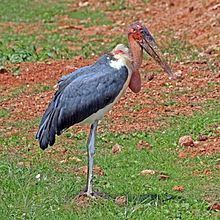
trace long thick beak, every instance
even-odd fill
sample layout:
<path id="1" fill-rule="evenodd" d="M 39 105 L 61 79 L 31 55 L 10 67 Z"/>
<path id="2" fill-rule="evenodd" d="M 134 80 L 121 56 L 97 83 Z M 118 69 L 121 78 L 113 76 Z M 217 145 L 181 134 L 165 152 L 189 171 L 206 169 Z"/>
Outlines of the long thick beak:
<path id="1" fill-rule="evenodd" d="M 142 33 L 143 37 L 143 40 L 140 42 L 139 43 L 142 48 L 160 65 L 167 74 L 168 74 L 169 78 L 173 79 L 175 78 L 173 73 L 171 69 L 163 57 L 162 53 L 161 52 L 157 46 L 157 45 L 153 37 L 147 29 L 148 28 L 144 28 Z"/>

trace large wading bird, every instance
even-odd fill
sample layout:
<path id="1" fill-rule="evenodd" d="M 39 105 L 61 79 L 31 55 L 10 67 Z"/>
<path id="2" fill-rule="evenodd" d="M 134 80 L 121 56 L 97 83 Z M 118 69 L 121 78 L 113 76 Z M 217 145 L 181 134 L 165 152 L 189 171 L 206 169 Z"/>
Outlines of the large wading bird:
<path id="1" fill-rule="evenodd" d="M 43 116 L 36 136 L 42 149 L 46 149 L 48 145 L 52 146 L 55 142 L 55 136 L 60 134 L 72 125 L 87 123 L 91 124 L 90 133 L 88 139 L 88 163 L 87 182 L 84 194 L 91 197 L 97 195 L 93 190 L 92 186 L 93 170 L 93 159 L 95 152 L 95 140 L 98 123 L 119 99 L 125 92 L 128 86 L 135 93 L 139 92 L 141 88 L 141 78 L 139 73 L 139 69 L 142 63 L 143 55 L 143 49 L 156 61 L 171 78 L 174 76 L 170 68 L 163 58 L 156 44 L 154 39 L 146 27 L 140 22 L 135 22 L 128 28 L 128 37 L 130 49 L 121 44 L 117 45 L 111 52 L 104 55 L 92 65 L 83 67 L 69 74 L 62 77 L 58 82 L 58 89 Z"/>

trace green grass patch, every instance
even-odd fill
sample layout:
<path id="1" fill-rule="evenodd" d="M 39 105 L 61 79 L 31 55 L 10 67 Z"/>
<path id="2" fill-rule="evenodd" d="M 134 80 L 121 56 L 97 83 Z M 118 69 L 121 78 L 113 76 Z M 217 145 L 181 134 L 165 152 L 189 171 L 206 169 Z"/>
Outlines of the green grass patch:
<path id="1" fill-rule="evenodd" d="M 9 110 L 5 109 L 0 109 L 0 118 L 4 118 L 9 116 L 10 114 Z"/>
<path id="2" fill-rule="evenodd" d="M 108 9 L 112 11 L 121 10 L 119 11 L 125 10 L 128 6 L 127 2 L 124 0 L 121 0 L 117 1 L 111 3 L 113 4 L 110 4 Z"/>
<path id="3" fill-rule="evenodd" d="M 104 12 L 103 12 L 99 10 L 90 10 L 89 8 L 85 8 L 82 10 L 78 10 L 73 12 L 69 12 L 69 16 L 72 18 L 79 20 L 80 22 L 81 23 L 85 25 L 85 27 L 95 26 L 102 25 L 109 25 L 113 23 L 107 18 L 107 17 Z"/>
<path id="4" fill-rule="evenodd" d="M 110 195 L 110 200 L 97 200 L 92 202 L 86 207 L 78 207 L 73 198 L 85 186 L 85 177 L 77 175 L 71 171 L 86 164 L 86 139 L 88 135 L 84 132 L 76 135 L 70 130 L 58 138 L 56 145 L 51 153 L 39 150 L 36 141 L 29 135 L 22 135 L 26 129 L 32 130 L 38 121 L 22 123 L 23 127 L 18 133 L 9 137 L 1 136 L 0 143 L 4 150 L 0 155 L 0 173 L 1 177 L 0 182 L 0 215 L 6 219 L 20 219 L 24 218 L 37 219 L 100 219 L 104 216 L 108 219 L 140 219 L 144 218 L 150 219 L 217 219 L 215 213 L 208 210 L 208 203 L 203 199 L 207 197 L 215 199 L 219 197 L 218 176 L 216 166 L 218 162 L 218 155 L 206 156 L 198 156 L 194 158 L 178 159 L 178 140 L 182 135 L 191 134 L 195 139 L 200 134 L 205 134 L 209 136 L 215 134 L 216 125 L 220 123 L 218 103 L 210 103 L 204 106 L 205 111 L 198 113 L 191 117 L 169 117 L 167 127 L 151 133 L 139 132 L 128 134 L 110 133 L 106 131 L 98 133 L 97 142 L 97 151 L 95 159 L 96 165 L 101 166 L 105 172 L 105 176 L 95 176 L 94 182 L 95 188 Z M 149 169 L 161 171 L 167 174 L 170 178 L 166 180 L 159 180 L 159 175 L 140 176 L 140 172 L 145 169 Z M 141 139 L 153 145 L 151 150 L 137 150 L 136 145 Z M 114 198 L 122 195 L 128 197 L 128 202 L 123 206 L 115 205 Z M 114 155 L 111 152 L 111 148 L 116 143 L 122 145 L 122 153 Z M 171 189 L 178 185 L 184 186 L 185 190 L 181 192 L 176 192 Z M 82 159 L 80 163 L 68 159 L 73 156 Z M 205 169 L 211 170 L 213 174 L 209 175 L 202 174 Z M 67 156 L 63 155 L 59 149 L 61 147 L 67 150 Z M 60 163 L 63 158 L 67 158 L 67 163 Z M 194 172 L 200 172 L 200 175 L 195 175 Z M 19 124 L 13 126 L 19 128 Z"/>
<path id="5" fill-rule="evenodd" d="M 170 41 L 166 42 L 166 44 L 163 50 L 163 52 L 168 53 L 171 57 L 172 62 L 186 62 L 190 61 L 199 60 L 200 59 L 199 54 L 200 53 L 198 49 L 199 48 L 197 48 L 186 41 L 181 39 L 171 39 Z"/>
<path id="6" fill-rule="evenodd" d="M 65 14 L 64 13 L 67 7 L 65 2 L 61 1 L 56 1 L 54 4 L 54 1 L 50 0 L 43 1 L 17 0 L 18 1 L 10 0 L 1 0 L 1 12 L 0 21 L 2 22 L 6 22 L 10 21 L 15 22 L 33 22 L 42 21 L 46 23 L 47 22 L 51 22 L 55 21 L 57 15 Z"/>
<path id="7" fill-rule="evenodd" d="M 0 98 L 0 103 L 7 101 L 12 98 L 18 97 L 19 96 L 23 93 L 27 91 L 27 86 L 25 85 L 20 86 L 15 88 L 13 88 L 7 91 L 7 94 L 3 93 L 2 97 L 1 95 Z M 13 74 L 15 74 L 14 72 Z M 1 89 L 0 91 L 1 93 Z"/>
<path id="8" fill-rule="evenodd" d="M 54 88 L 52 86 L 41 84 L 43 83 L 38 83 L 40 84 L 34 84 L 32 87 L 32 92 L 33 94 L 37 94 L 52 90 Z"/>
<path id="9" fill-rule="evenodd" d="M 4 66 L 7 63 L 17 63 L 31 61 L 43 61 L 49 59 L 66 59 L 71 58 L 74 56 L 81 55 L 87 58 L 102 53 L 107 52 L 118 43 L 127 42 L 127 36 L 122 36 L 112 37 L 109 43 L 102 43 L 105 35 L 91 36 L 90 39 L 83 39 L 83 45 L 78 35 L 80 30 L 68 29 L 59 29 L 59 18 L 65 15 L 69 17 L 68 24 L 73 25 L 77 25 L 81 24 L 87 27 L 106 25 L 111 25 L 112 23 L 106 15 L 104 10 L 94 10 L 89 7 L 73 11 L 69 8 L 70 1 L 64 1 L 60 0 L 54 1 L 50 0 L 44 1 L 39 1 L 21 0 L 17 1 L 9 0 L 10 1 L 3 0 L 1 3 L 2 12 L 0 18 L 0 23 L 9 22 L 13 22 L 11 25 L 0 27 L 0 65 Z M 170 54 L 173 62 L 181 62 L 197 60 L 199 57 L 199 50 L 184 40 L 178 39 L 172 39 L 164 44 L 164 52 Z M 117 3 L 111 4 L 109 10 L 125 10 L 127 3 L 124 1 L 118 1 Z M 21 25 L 22 25 L 19 31 L 15 27 Z M 77 49 L 72 49 L 75 45 Z M 210 68 L 213 68 L 210 63 Z M 26 22 L 27 27 L 24 26 Z M 167 35 L 171 33 L 166 33 Z"/>
<path id="10" fill-rule="evenodd" d="M 121 43 L 126 44 L 127 40 L 128 39 L 124 36 L 120 36 L 112 37 L 111 40 L 112 38 L 111 42 L 107 43 L 102 43 L 102 40 L 104 40 L 105 36 L 100 35 L 98 36 L 94 35 L 96 36 L 91 36 L 89 41 L 82 46 L 82 48 L 81 52 L 84 57 L 90 57 L 93 55 L 98 54 L 102 54 L 110 52 L 117 44 Z"/>
<path id="11" fill-rule="evenodd" d="M 12 98 L 18 97 L 19 96 L 23 93 L 28 89 L 26 85 L 23 85 L 15 88 L 11 88 L 13 89 L 8 90 L 7 94 L 5 94 L 1 96 L 0 97 L 0 103 L 3 102 L 4 102 Z"/>
<path id="12" fill-rule="evenodd" d="M 4 35 L 0 43 L 0 62 L 2 65 L 8 62 L 13 63 L 17 63 L 31 61 L 41 61 L 53 58 L 54 59 L 58 59 L 69 58 L 77 54 L 76 52 L 69 49 L 67 44 L 65 42 L 65 38 L 66 40 L 70 39 L 66 36 L 62 36 L 62 34 L 55 33 L 51 34 L 45 32 L 39 40 L 39 36 L 33 35 L 22 35 L 24 34 L 18 35 Z M 72 37 L 72 43 L 78 39 L 75 36 L 74 40 Z M 61 40 L 62 37 L 62 42 Z"/>
<path id="13" fill-rule="evenodd" d="M 0 65 L 4 66 L 7 63 L 17 63 L 31 61 L 43 61 L 49 59 L 67 59 L 77 55 L 84 55 L 87 57 L 92 55 L 86 51 L 91 50 L 97 54 L 96 48 L 92 48 L 90 44 L 85 42 L 85 46 L 82 50 L 78 49 L 77 50 L 71 49 L 73 44 L 80 48 L 82 44 L 78 37 L 79 30 L 59 29 L 59 20 L 62 15 L 69 16 L 69 24 L 74 25 L 79 24 L 79 21 L 86 27 L 101 25 L 108 25 L 112 23 L 107 17 L 104 12 L 100 10 L 95 11 L 88 8 L 82 10 L 72 11 L 68 8 L 71 1 L 64 1 L 60 0 L 54 1 L 50 0 L 44 1 L 37 1 L 23 0 L 15 1 L 11 0 L 7 1 L 3 0 L 1 3 L 1 9 L 0 22 L 6 25 L 0 26 Z M 5 22 L 12 22 L 7 25 Z"/>

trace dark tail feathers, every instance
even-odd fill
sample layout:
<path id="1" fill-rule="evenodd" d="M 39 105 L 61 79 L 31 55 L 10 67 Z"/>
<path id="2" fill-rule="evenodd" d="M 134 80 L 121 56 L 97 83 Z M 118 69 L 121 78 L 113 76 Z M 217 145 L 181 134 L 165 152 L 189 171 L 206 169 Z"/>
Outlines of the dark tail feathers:
<path id="1" fill-rule="evenodd" d="M 60 112 L 55 109 L 54 110 L 54 105 L 53 100 L 48 107 L 42 119 L 40 124 L 39 129 L 36 135 L 36 139 L 38 139 L 40 146 L 41 149 L 45 150 L 48 146 L 48 145 L 52 146 L 55 142 L 55 136 L 57 132 L 57 114 Z"/>

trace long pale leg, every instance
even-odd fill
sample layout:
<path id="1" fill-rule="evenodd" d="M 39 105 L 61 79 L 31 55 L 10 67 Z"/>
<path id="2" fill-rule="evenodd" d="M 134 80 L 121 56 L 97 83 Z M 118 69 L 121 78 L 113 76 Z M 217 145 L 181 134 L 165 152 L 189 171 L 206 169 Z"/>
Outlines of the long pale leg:
<path id="1" fill-rule="evenodd" d="M 98 123 L 98 121 L 96 121 L 91 125 L 90 132 L 88 140 L 88 150 L 87 148 L 88 154 L 88 166 L 87 179 L 86 192 L 87 196 L 93 196 L 92 184 L 93 172 L 94 161 L 95 147 L 95 142 L 96 134 Z"/>

